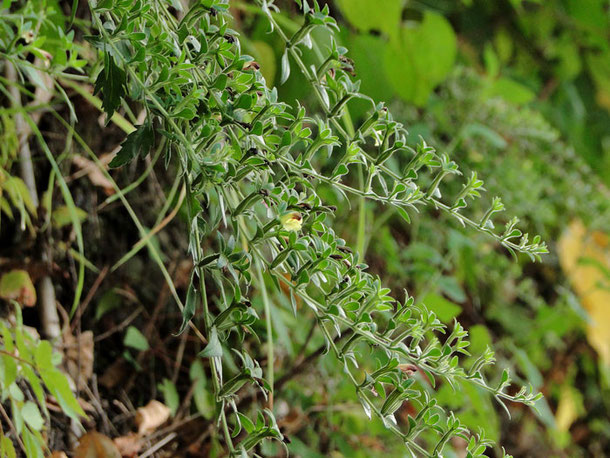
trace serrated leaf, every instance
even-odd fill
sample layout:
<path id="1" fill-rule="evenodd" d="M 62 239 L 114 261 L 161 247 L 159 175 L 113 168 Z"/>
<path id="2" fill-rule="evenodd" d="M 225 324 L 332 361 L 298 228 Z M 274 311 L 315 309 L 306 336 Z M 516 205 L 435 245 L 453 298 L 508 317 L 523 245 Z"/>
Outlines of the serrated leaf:
<path id="1" fill-rule="evenodd" d="M 110 119 L 121 103 L 121 99 L 126 95 L 126 75 L 123 69 L 117 66 L 111 54 L 105 53 L 104 58 L 104 67 L 97 77 L 95 85 L 94 94 L 102 92 L 102 107 Z"/>
<path id="2" fill-rule="evenodd" d="M 154 130 L 151 123 L 146 123 L 137 127 L 136 130 L 130 133 L 123 142 L 119 151 L 109 164 L 109 167 L 114 168 L 127 164 L 133 160 L 138 155 L 143 158 L 150 152 L 154 144 Z"/>

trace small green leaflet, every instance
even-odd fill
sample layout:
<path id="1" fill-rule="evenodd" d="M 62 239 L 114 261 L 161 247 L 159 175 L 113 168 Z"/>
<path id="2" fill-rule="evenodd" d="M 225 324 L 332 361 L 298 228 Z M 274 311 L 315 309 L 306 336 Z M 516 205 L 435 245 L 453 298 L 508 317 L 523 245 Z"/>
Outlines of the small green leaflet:
<path id="1" fill-rule="evenodd" d="M 103 96 L 102 103 L 102 107 L 107 114 L 109 120 L 117 108 L 120 106 L 121 100 L 126 94 L 126 76 L 124 70 L 117 66 L 111 54 L 105 53 L 104 58 L 104 69 L 99 74 L 96 80 L 94 94 L 101 92 Z"/>
<path id="2" fill-rule="evenodd" d="M 197 289 L 193 286 L 193 282 L 191 278 L 191 283 L 188 290 L 185 305 L 182 311 L 183 321 L 180 330 L 177 335 L 181 335 L 186 328 L 189 322 L 195 314 L 197 305 Z"/>
<path id="3" fill-rule="evenodd" d="M 200 352 L 198 356 L 203 357 L 222 357 L 222 347 L 218 337 L 217 328 L 214 325 L 211 330 L 207 346 Z"/>
<path id="4" fill-rule="evenodd" d="M 284 84 L 288 79 L 290 75 L 290 66 L 288 54 L 288 50 L 286 49 L 281 59 L 281 74 L 280 85 Z"/>
<path id="5" fill-rule="evenodd" d="M 129 326 L 125 335 L 124 340 L 124 345 L 141 351 L 145 351 L 149 349 L 149 344 L 146 338 L 138 329 L 133 326 Z"/>
<path id="6" fill-rule="evenodd" d="M 151 123 L 146 123 L 137 127 L 136 130 L 130 133 L 122 144 L 120 150 L 109 164 L 109 167 L 114 168 L 122 166 L 129 163 L 137 156 L 145 157 L 150 151 L 154 144 L 154 131 Z"/>

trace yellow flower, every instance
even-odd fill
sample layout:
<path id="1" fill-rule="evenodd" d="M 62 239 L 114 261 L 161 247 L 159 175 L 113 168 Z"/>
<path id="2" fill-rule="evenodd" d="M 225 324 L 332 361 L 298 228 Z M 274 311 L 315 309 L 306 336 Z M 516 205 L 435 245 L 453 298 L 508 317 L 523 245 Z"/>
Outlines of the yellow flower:
<path id="1" fill-rule="evenodd" d="M 288 231 L 296 232 L 300 230 L 302 226 L 302 215 L 298 212 L 289 212 L 280 217 L 280 221 L 284 229 Z"/>

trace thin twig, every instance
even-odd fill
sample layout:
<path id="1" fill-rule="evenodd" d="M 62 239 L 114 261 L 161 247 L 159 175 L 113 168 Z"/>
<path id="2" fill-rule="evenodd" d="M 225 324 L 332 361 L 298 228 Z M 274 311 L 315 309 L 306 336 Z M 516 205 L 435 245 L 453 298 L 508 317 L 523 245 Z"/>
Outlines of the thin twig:
<path id="1" fill-rule="evenodd" d="M 78 308 L 75 316 L 71 324 L 70 328 L 73 333 L 77 322 L 80 322 L 82 315 L 105 278 L 109 270 L 109 266 L 105 266 L 100 272 L 98 276 L 89 290 L 87 295 Z"/>
<path id="2" fill-rule="evenodd" d="M 16 440 L 25 454 L 24 456 L 27 456 L 27 452 L 25 446 L 16 430 L 14 425 L 10 418 L 3 407 L 1 403 L 0 404 L 0 412 L 9 426 L 9 427 L 15 436 Z"/>
<path id="3" fill-rule="evenodd" d="M 94 339 L 94 342 L 98 342 L 103 340 L 109 337 L 115 333 L 120 331 L 129 325 L 143 310 L 143 309 L 140 305 L 135 311 L 130 314 L 127 318 L 117 325 L 105 332 L 96 336 Z"/>
<path id="4" fill-rule="evenodd" d="M 152 455 L 167 444 L 177 437 L 177 433 L 171 433 L 163 439 L 156 443 L 156 444 L 140 455 L 140 458 L 147 458 L 147 457 Z"/>

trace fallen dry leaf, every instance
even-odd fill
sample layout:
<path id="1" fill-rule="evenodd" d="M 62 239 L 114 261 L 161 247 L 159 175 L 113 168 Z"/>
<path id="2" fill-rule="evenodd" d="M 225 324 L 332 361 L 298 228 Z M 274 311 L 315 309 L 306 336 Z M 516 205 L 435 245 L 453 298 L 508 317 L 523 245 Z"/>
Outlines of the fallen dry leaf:
<path id="1" fill-rule="evenodd" d="M 104 174 L 98 165 L 94 162 L 80 155 L 76 155 L 72 157 L 72 162 L 81 169 L 84 174 L 86 174 L 93 185 L 103 188 L 106 195 L 111 195 L 115 193 L 112 183 Z M 100 162 L 106 167 L 112 158 L 112 154 L 106 154 L 99 157 Z"/>
<path id="2" fill-rule="evenodd" d="M 108 389 L 112 389 L 122 383 L 126 378 L 130 371 L 130 366 L 122 357 L 116 360 L 107 368 L 99 379 L 99 383 L 103 386 Z"/>
<path id="3" fill-rule="evenodd" d="M 74 453 L 74 458 L 120 458 L 121 456 L 113 441 L 108 437 L 95 431 L 90 431 L 79 439 L 79 444 Z"/>
<path id="4" fill-rule="evenodd" d="M 555 420 L 558 431 L 568 432 L 571 426 L 584 412 L 582 396 L 578 390 L 568 385 L 564 385 L 561 389 L 561 393 L 559 398 L 559 402 L 555 416 Z"/>
<path id="5" fill-rule="evenodd" d="M 138 427 L 138 434 L 145 435 L 155 430 L 169 419 L 170 415 L 170 409 L 162 403 L 156 400 L 152 400 L 145 406 L 137 409 L 135 420 Z"/>
<path id="6" fill-rule="evenodd" d="M 30 307 L 35 305 L 37 300 L 36 291 L 29 275 L 27 271 L 20 269 L 14 269 L 2 275 L 0 279 L 0 297 L 8 301 L 14 300 L 23 305 Z"/>
<path id="7" fill-rule="evenodd" d="M 117 437 L 113 441 L 120 453 L 122 457 L 136 457 L 138 453 L 142 447 L 142 443 L 141 438 L 137 433 L 132 432 L 125 436 Z"/>
<path id="8" fill-rule="evenodd" d="M 568 228 L 561 238 L 558 245 L 559 257 L 562 268 L 567 275 L 573 288 L 578 295 L 591 320 L 587 325 L 587 338 L 592 347 L 598 352 L 601 360 L 605 365 L 610 367 L 610 291 L 602 286 L 608 284 L 608 279 L 603 269 L 610 269 L 610 240 L 608 236 L 600 232 L 593 232 L 589 233 L 580 221 L 574 221 Z"/>

